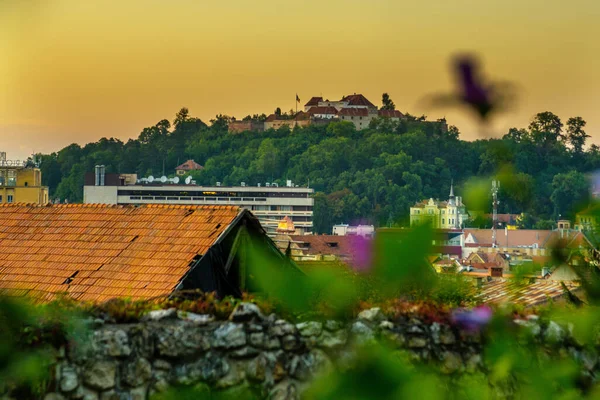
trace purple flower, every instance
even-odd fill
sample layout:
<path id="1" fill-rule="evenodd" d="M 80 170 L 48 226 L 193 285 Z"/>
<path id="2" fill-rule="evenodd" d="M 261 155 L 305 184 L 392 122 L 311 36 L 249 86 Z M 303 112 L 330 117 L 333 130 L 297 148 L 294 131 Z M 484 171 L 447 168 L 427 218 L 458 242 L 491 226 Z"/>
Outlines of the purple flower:
<path id="1" fill-rule="evenodd" d="M 455 310 L 452 315 L 452 321 L 464 329 L 472 332 L 480 330 L 483 327 L 491 320 L 493 312 L 492 309 L 484 305 L 476 307 L 471 310 Z"/>

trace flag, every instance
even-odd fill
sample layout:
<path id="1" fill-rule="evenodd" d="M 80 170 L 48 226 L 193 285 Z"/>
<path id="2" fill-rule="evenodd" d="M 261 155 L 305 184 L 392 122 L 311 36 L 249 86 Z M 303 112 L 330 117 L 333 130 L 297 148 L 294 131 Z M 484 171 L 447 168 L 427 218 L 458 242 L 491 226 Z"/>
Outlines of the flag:
<path id="1" fill-rule="evenodd" d="M 300 99 L 296 93 L 296 102 L 299 103 L 300 103 Z"/>

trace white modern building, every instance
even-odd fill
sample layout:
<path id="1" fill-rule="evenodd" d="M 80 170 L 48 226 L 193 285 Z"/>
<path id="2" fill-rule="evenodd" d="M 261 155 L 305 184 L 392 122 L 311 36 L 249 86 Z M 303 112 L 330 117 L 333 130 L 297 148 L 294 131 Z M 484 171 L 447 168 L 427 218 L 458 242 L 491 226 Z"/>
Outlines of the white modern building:
<path id="1" fill-rule="evenodd" d="M 188 180 L 186 184 L 176 178 L 171 180 L 137 180 L 132 184 L 123 178 L 124 174 L 107 174 L 101 179 L 96 179 L 94 173 L 86 174 L 84 189 L 84 203 L 111 204 L 155 204 L 226 205 L 239 206 L 250 210 L 259 220 L 269 235 L 275 235 L 278 223 L 287 216 L 291 219 L 299 234 L 311 234 L 313 229 L 313 210 L 314 200 L 312 196 L 314 189 L 294 186 L 289 180 L 287 187 L 279 187 L 275 184 L 268 183 L 255 186 L 248 186 L 243 183 L 239 186 L 223 186 L 219 183 L 214 186 L 198 186 Z"/>
<path id="2" fill-rule="evenodd" d="M 374 225 L 363 225 L 351 226 L 347 224 L 339 224 L 333 226 L 332 234 L 339 236 L 357 236 L 370 237 L 374 236 L 375 230 Z"/>

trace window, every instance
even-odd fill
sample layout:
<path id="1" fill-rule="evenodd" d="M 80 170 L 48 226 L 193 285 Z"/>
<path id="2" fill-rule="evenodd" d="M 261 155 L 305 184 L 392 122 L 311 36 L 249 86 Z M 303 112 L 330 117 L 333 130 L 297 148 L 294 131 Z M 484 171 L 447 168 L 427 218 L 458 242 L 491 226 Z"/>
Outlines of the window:
<path id="1" fill-rule="evenodd" d="M 28 186 L 28 182 L 25 182 L 24 185 L 26 188 Z"/>
<path id="2" fill-rule="evenodd" d="M 13 195 L 7 195 L 7 203 L 13 203 Z"/>
<path id="3" fill-rule="evenodd" d="M 2 195 L 0 195 L 0 203 L 2 203 L 2 199 L 3 201 L 2 196 Z"/>
<path id="4" fill-rule="evenodd" d="M 442 224 L 445 224 L 445 220 L 446 219 L 442 218 Z"/>

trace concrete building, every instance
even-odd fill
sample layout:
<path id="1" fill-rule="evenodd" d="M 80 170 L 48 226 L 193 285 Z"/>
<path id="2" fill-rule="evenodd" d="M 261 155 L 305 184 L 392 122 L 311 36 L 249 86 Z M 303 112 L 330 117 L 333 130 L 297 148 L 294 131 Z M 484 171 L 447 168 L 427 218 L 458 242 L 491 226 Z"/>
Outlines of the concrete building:
<path id="1" fill-rule="evenodd" d="M 46 204 L 49 202 L 48 193 L 48 187 L 42 185 L 41 180 L 41 172 L 38 165 L 32 161 L 6 160 L 6 152 L 0 153 L 0 204 L 5 203 L 25 203 Z"/>
<path id="2" fill-rule="evenodd" d="M 355 236 L 372 237 L 375 233 L 375 229 L 373 225 L 363 225 L 351 226 L 347 224 L 340 224 L 334 225 L 332 231 L 333 235 L 344 236 Z"/>
<path id="3" fill-rule="evenodd" d="M 433 227 L 443 229 L 453 229 L 462 228 L 464 223 L 468 217 L 465 206 L 462 202 L 462 198 L 454 195 L 453 186 L 451 186 L 450 193 L 448 201 L 440 201 L 432 199 L 422 201 L 415 204 L 410 210 L 410 222 L 411 226 L 431 221 Z"/>
<path id="4" fill-rule="evenodd" d="M 223 186 L 219 183 L 214 186 L 201 186 L 193 184 L 170 184 L 147 179 L 142 179 L 133 184 L 126 184 L 119 174 L 106 174 L 104 184 L 100 184 L 93 173 L 88 173 L 85 178 L 84 193 L 84 203 L 136 205 L 145 204 L 219 205 L 238 206 L 251 211 L 259 220 L 269 235 L 275 235 L 279 222 L 287 216 L 293 223 L 297 233 L 302 234 L 308 234 L 312 232 L 313 226 L 313 210 L 314 200 L 312 196 L 314 189 L 294 186 L 288 181 L 289 186 L 279 187 L 275 184 L 268 184 L 257 186 L 246 186 L 243 182 L 242 186 Z"/>

